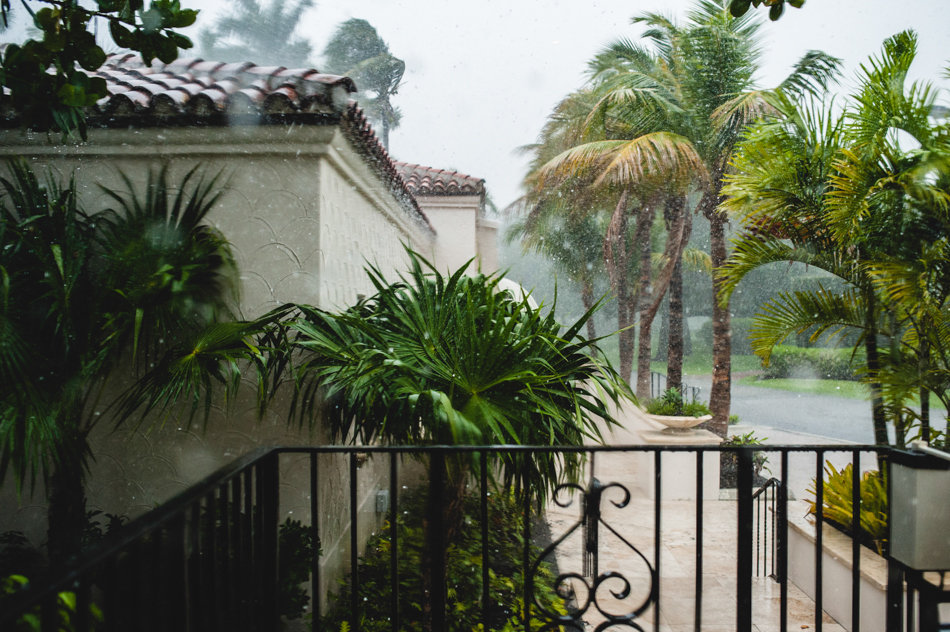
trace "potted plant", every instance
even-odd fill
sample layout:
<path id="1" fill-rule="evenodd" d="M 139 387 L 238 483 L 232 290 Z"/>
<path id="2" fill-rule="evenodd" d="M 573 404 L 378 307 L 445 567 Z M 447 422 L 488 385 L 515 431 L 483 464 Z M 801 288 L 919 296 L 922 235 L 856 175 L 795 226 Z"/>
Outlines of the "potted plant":
<path id="1" fill-rule="evenodd" d="M 646 411 L 648 417 L 652 420 L 665 426 L 663 433 L 668 434 L 688 434 L 693 432 L 692 428 L 704 422 L 712 419 L 711 411 L 705 403 L 700 401 L 684 402 L 681 393 L 678 389 L 667 389 L 662 396 L 649 402 Z"/>

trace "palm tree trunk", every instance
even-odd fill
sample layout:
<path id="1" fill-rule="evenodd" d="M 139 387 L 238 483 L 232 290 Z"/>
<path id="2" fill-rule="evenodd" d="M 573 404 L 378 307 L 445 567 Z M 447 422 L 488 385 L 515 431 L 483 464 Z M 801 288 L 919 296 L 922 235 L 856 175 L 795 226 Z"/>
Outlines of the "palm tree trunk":
<path id="1" fill-rule="evenodd" d="M 593 281 L 590 276 L 585 274 L 582 282 L 581 295 L 582 302 L 585 312 L 589 311 L 594 306 L 594 292 Z M 589 339 L 596 339 L 596 330 L 593 316 L 587 320 L 586 326 Z"/>
<path id="2" fill-rule="evenodd" d="M 652 325 L 652 317 L 648 317 L 653 300 L 651 291 L 652 271 L 652 250 L 650 246 L 650 235 L 655 215 L 655 205 L 651 203 L 644 206 L 641 211 L 639 218 L 635 237 L 640 256 L 640 280 L 638 292 L 639 306 L 641 314 L 639 332 L 639 341 L 636 394 L 639 399 L 646 401 L 650 396 L 650 372 Z"/>
<path id="3" fill-rule="evenodd" d="M 889 445 L 889 441 L 887 429 L 885 412 L 881 385 L 879 381 L 880 363 L 877 338 L 878 331 L 876 313 L 876 298 L 873 290 L 869 287 L 864 290 L 866 306 L 866 315 L 865 320 L 866 330 L 865 343 L 868 371 L 872 379 L 870 383 L 870 390 L 872 406 L 872 419 L 876 444 L 884 446 Z"/>
<path id="4" fill-rule="evenodd" d="M 669 346 L 670 342 L 669 333 L 669 303 L 668 299 L 663 301 L 663 305 L 660 310 L 660 328 L 658 336 L 657 350 L 652 359 L 657 362 L 667 362 L 669 358 Z"/>
<path id="5" fill-rule="evenodd" d="M 682 295 L 683 288 L 682 259 L 676 262 L 670 282 L 668 315 L 669 313 L 669 335 L 667 381 L 667 388 L 681 390 L 682 384 L 682 369 L 684 353 L 683 310 Z"/>
<path id="6" fill-rule="evenodd" d="M 728 304 L 720 304 L 722 293 L 722 282 L 716 273 L 725 263 L 727 256 L 725 236 L 726 215 L 714 208 L 707 214 L 710 224 L 711 254 L 713 275 L 712 290 L 713 307 L 712 314 L 713 344 L 713 374 L 709 405 L 713 418 L 709 424 L 709 429 L 720 436 L 725 437 L 728 429 L 728 420 L 731 404 L 731 317 Z"/>
<path id="7" fill-rule="evenodd" d="M 618 315 L 620 366 L 619 371 L 624 380 L 629 381 L 632 371 L 634 342 L 633 311 L 630 306 L 627 273 L 628 254 L 626 249 L 627 231 L 627 212 L 628 192 L 624 190 L 612 215 L 604 242 L 604 255 L 613 289 L 617 297 Z"/>

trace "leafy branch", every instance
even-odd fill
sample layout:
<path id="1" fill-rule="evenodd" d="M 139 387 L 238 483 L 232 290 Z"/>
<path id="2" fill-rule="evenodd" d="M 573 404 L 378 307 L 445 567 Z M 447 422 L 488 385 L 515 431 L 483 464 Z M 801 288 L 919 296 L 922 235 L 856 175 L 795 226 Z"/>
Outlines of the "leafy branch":
<path id="1" fill-rule="evenodd" d="M 108 95 L 106 81 L 82 71 L 96 72 L 105 62 L 106 55 L 90 29 L 91 20 L 101 18 L 108 22 L 110 35 L 117 46 L 139 52 L 147 67 L 156 58 L 167 64 L 177 59 L 179 50 L 193 47 L 190 39 L 173 30 L 190 26 L 196 21 L 198 10 L 182 9 L 178 0 L 153 0 L 146 10 L 144 0 L 96 0 L 98 9 L 83 8 L 74 0 L 36 0 L 48 6 L 34 12 L 26 0 L 20 0 L 42 34 L 42 39 L 29 39 L 21 45 L 9 45 L 0 61 L 0 84 L 10 91 L 9 97 L 14 110 L 19 113 L 25 126 L 38 131 L 59 130 L 66 138 L 77 132 L 86 141 L 86 124 L 83 110 Z M 6 24 L 11 7 L 10 0 L 0 0 L 0 13 Z"/>

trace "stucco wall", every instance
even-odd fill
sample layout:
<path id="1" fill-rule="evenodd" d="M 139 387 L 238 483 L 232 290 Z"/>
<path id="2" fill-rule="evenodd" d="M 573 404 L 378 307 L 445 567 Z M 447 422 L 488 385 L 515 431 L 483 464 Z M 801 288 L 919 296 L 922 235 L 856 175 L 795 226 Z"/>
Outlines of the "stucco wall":
<path id="1" fill-rule="evenodd" d="M 85 205 L 98 210 L 108 199 L 98 185 L 122 189 L 119 167 L 137 184 L 144 184 L 148 172 L 168 163 L 173 184 L 199 162 L 207 175 L 224 171 L 224 196 L 208 218 L 232 243 L 241 277 L 240 311 L 245 318 L 255 317 L 285 302 L 309 303 L 332 309 L 353 304 L 358 293 L 372 292 L 363 268 L 365 259 L 377 264 L 387 277 L 406 266 L 402 242 L 431 257 L 434 248 L 432 232 L 395 199 L 334 126 L 185 129 L 93 130 L 90 143 L 80 146 L 51 144 L 45 135 L 30 137 L 20 131 L 0 131 L 0 156 L 25 156 L 38 172 L 48 166 L 63 179 L 75 173 Z M 162 503 L 236 457 L 260 445 L 318 445 L 327 441 L 319 428 L 313 435 L 286 423 L 286 403 L 279 399 L 263 421 L 257 421 L 251 399 L 254 389 L 251 384 L 229 409 L 214 409 L 208 428 L 190 428 L 173 419 L 160 427 L 112 430 L 111 423 L 99 423 L 90 437 L 94 459 L 87 482 L 89 508 L 135 517 Z M 321 526 L 325 586 L 332 585 L 349 561 L 348 471 L 344 458 L 321 457 Z M 42 488 L 31 498 L 17 499 L 11 483 L 0 490 L 0 532 L 10 529 L 23 530 L 36 545 L 45 541 L 46 519 Z M 305 459 L 284 458 L 282 463 L 281 520 L 288 516 L 309 523 L 309 479 Z M 360 541 L 364 541 L 382 524 L 374 509 L 375 490 L 388 485 L 388 464 L 368 463 L 360 469 Z"/>

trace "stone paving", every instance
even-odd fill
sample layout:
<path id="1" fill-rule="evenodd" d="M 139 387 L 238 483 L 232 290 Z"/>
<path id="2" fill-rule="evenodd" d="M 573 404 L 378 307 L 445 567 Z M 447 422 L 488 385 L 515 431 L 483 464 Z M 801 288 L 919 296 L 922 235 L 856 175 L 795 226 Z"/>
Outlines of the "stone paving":
<path id="1" fill-rule="evenodd" d="M 654 561 L 654 502 L 646 498 L 637 485 L 636 459 L 625 453 L 601 453 L 596 456 L 594 475 L 604 483 L 615 482 L 624 485 L 632 494 L 627 507 L 617 508 L 610 501 L 620 501 L 624 494 L 618 489 L 608 490 L 601 505 L 603 519 L 642 554 L 643 558 L 601 525 L 599 547 L 600 573 L 612 571 L 622 574 L 630 583 L 630 595 L 625 599 L 617 599 L 611 592 L 621 592 L 624 586 L 620 579 L 605 581 L 596 593 L 597 606 L 615 615 L 631 612 L 643 603 L 650 590 L 650 574 L 644 559 Z M 696 501 L 663 501 L 661 505 L 660 566 L 660 631 L 678 632 L 695 629 L 696 559 Z M 703 503 L 702 630 L 719 631 L 734 630 L 736 621 L 736 559 L 737 541 L 736 502 L 714 500 Z M 767 577 L 753 578 L 753 624 L 759 632 L 778 632 L 780 607 L 779 585 Z M 790 582 L 788 594 L 788 630 L 815 629 L 814 603 Z M 579 527 L 555 552 L 560 573 L 582 571 L 583 530 Z M 576 500 L 565 509 L 552 503 L 547 512 L 552 538 L 557 539 L 580 519 L 580 503 Z M 618 446 L 640 443 L 631 431 L 619 430 L 607 440 Z M 606 619 L 592 604 L 583 617 L 591 630 Z M 636 622 L 645 629 L 653 629 L 654 608 L 650 606 Z M 843 632 L 843 628 L 825 613 L 822 628 L 828 632 Z M 574 589 L 579 602 L 585 599 L 584 590 L 577 585 Z"/>

